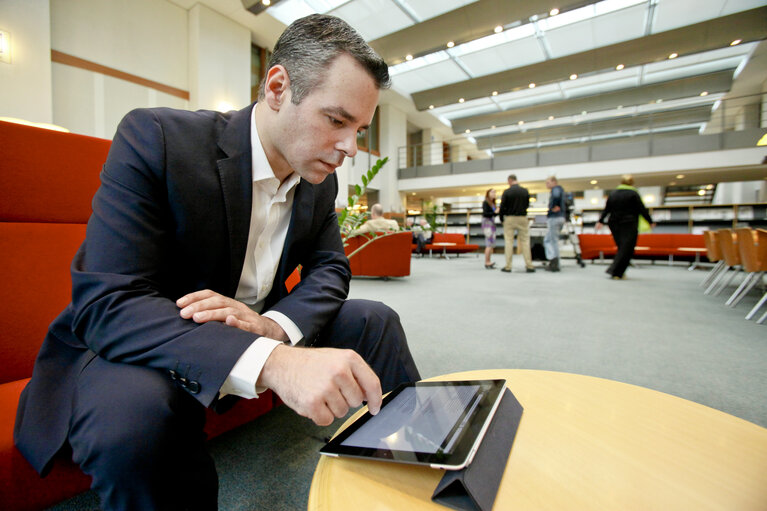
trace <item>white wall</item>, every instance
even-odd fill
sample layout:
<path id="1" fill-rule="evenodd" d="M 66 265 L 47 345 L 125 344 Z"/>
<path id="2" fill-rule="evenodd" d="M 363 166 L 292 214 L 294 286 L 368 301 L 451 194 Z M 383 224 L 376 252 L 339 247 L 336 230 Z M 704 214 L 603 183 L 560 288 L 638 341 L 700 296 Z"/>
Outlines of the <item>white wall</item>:
<path id="1" fill-rule="evenodd" d="M 762 181 L 757 181 L 726 183 L 719 183 L 716 188 L 712 203 L 715 204 L 732 204 L 762 202 L 767 200 L 767 192 L 766 194 L 767 184 L 763 179 Z"/>
<path id="2" fill-rule="evenodd" d="M 11 64 L 0 62 L 0 116 L 13 117 L 36 122 L 53 123 L 52 106 L 50 45 L 50 5 L 48 0 L 1 0 L 0 5 L 0 30 L 10 33 L 11 43 Z"/>
<path id="3" fill-rule="evenodd" d="M 189 70 L 190 106 L 191 110 L 204 109 L 228 110 L 222 106 L 225 103 L 238 110 L 250 104 L 250 73 L 251 37 L 248 29 L 204 6 L 197 4 L 189 10 Z"/>

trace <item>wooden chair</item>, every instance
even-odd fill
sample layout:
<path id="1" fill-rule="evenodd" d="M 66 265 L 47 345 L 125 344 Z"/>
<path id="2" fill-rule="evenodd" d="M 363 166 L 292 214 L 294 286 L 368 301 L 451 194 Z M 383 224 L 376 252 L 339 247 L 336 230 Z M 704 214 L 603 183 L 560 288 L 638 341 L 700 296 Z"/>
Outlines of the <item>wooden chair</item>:
<path id="1" fill-rule="evenodd" d="M 756 267 L 761 271 L 759 281 L 766 270 L 767 272 L 767 230 L 763 229 L 755 229 L 753 241 L 756 243 L 753 248 L 753 256 L 748 256 L 756 259 Z M 757 312 L 767 301 L 767 293 L 766 291 L 760 300 L 751 310 L 746 316 L 747 321 L 752 319 Z M 762 324 L 767 320 L 767 311 L 758 319 L 757 323 Z"/>
<path id="2" fill-rule="evenodd" d="M 725 304 L 731 307 L 735 307 L 742 299 L 761 280 L 763 272 L 767 269 L 767 260 L 760 260 L 758 250 L 757 232 L 749 228 L 739 228 L 734 231 L 737 237 L 739 253 L 743 269 L 747 274 L 742 282 Z"/>
<path id="3" fill-rule="evenodd" d="M 706 290 L 704 294 L 709 294 L 719 285 L 714 295 L 717 296 L 730 284 L 740 270 L 741 261 L 737 241 L 737 235 L 730 229 L 719 229 L 716 233 L 718 244 L 724 260 L 726 269 L 712 282 Z M 734 270 L 726 280 L 720 286 L 719 284 L 727 274 L 730 269 Z"/>
<path id="4" fill-rule="evenodd" d="M 703 232 L 705 245 L 707 252 L 707 257 L 710 262 L 716 263 L 699 286 L 703 287 L 707 287 L 726 267 L 717 239 L 715 231 L 707 230 Z"/>

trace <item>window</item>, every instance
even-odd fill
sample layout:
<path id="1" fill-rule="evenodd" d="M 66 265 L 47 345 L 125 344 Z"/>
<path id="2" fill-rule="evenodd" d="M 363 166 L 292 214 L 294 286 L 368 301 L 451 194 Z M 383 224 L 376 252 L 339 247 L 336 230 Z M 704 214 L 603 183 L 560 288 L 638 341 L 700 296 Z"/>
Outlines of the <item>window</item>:
<path id="1" fill-rule="evenodd" d="M 266 72 L 266 67 L 271 54 L 269 51 L 252 43 L 251 48 L 251 101 L 257 101 L 260 83 Z"/>
<path id="2" fill-rule="evenodd" d="M 359 150 L 366 151 L 373 155 L 380 156 L 379 125 L 379 109 L 377 106 L 373 118 L 369 128 L 366 132 L 357 136 L 357 145 Z"/>

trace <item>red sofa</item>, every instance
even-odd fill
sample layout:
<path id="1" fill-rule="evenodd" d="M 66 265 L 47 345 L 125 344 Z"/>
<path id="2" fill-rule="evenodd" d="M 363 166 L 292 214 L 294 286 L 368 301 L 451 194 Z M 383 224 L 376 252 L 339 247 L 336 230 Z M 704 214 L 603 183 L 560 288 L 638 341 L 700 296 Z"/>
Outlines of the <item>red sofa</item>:
<path id="1" fill-rule="evenodd" d="M 364 245 L 361 250 L 349 258 L 350 265 L 353 276 L 405 277 L 410 275 L 412 233 L 408 231 L 392 233 L 378 233 L 378 237 L 372 240 L 364 234 L 346 239 L 345 253 L 348 256 Z"/>
<path id="2" fill-rule="evenodd" d="M 99 184 L 99 175 L 111 141 L 15 124 L 0 121 L 0 138 L 3 148 L 0 160 L 0 280 L 3 305 L 0 309 L 0 511 L 40 510 L 90 488 L 90 479 L 66 457 L 57 459 L 51 472 L 46 478 L 40 478 L 14 446 L 12 435 L 19 396 L 32 373 L 33 363 L 49 325 L 70 300 L 71 284 L 69 268 L 73 256 L 85 236 L 86 223 L 91 211 L 91 199 Z M 209 412 L 206 432 L 212 437 L 251 420 L 273 408 L 275 396 L 270 393 L 253 400 L 241 400 L 223 416 Z"/>
<path id="3" fill-rule="evenodd" d="M 447 254 L 456 254 L 457 256 L 463 253 L 475 252 L 479 249 L 479 245 L 466 243 L 465 235 L 458 233 L 438 233 L 434 232 L 431 243 L 425 245 L 425 249 L 430 251 L 430 253 Z M 446 243 L 449 245 L 440 245 L 440 243 Z"/>
<path id="4" fill-rule="evenodd" d="M 698 252 L 701 257 L 706 255 L 704 237 L 700 234 L 672 233 L 648 233 L 638 235 L 635 253 L 635 257 L 642 258 L 648 258 L 667 257 L 670 263 L 673 262 L 674 257 L 687 259 L 696 257 L 696 251 L 687 249 L 700 249 Z M 611 234 L 578 234 L 582 259 L 601 259 L 614 256 L 618 251 Z"/>

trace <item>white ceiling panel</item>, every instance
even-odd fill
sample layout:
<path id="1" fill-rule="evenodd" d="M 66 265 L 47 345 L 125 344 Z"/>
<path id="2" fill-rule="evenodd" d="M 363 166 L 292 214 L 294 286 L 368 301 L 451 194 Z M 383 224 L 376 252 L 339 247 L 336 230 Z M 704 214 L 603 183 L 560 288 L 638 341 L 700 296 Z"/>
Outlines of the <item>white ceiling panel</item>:
<path id="1" fill-rule="evenodd" d="M 557 58 L 641 37 L 644 33 L 645 25 L 646 5 L 638 5 L 630 8 L 623 9 L 575 23 L 566 25 L 546 32 L 545 35 L 552 52 L 552 58 Z"/>
<path id="2" fill-rule="evenodd" d="M 542 94 L 539 94 L 533 97 L 518 97 L 500 102 L 501 106 L 504 111 L 513 109 L 526 107 L 551 102 L 560 101 L 564 99 L 562 92 L 558 90 L 550 90 Z"/>
<path id="3" fill-rule="evenodd" d="M 474 76 L 481 76 L 536 63 L 545 60 L 545 56 L 538 41 L 533 38 L 526 38 L 461 56 L 460 60 Z M 510 88 L 521 84 L 509 84 Z"/>
<path id="4" fill-rule="evenodd" d="M 353 27 L 368 41 L 376 39 L 410 26 L 414 24 L 411 18 L 390 0 L 354 0 L 340 6 L 328 13 L 343 19 Z"/>
<path id="5" fill-rule="evenodd" d="M 657 33 L 705 21 L 720 16 L 726 2 L 725 0 L 659 0 L 655 10 L 655 18 L 653 24 L 652 32 Z"/>
<path id="6" fill-rule="evenodd" d="M 404 90 L 411 94 L 418 91 L 458 82 L 467 78 L 463 70 L 451 60 L 447 60 L 442 62 L 421 68 L 415 71 L 404 73 L 397 75 L 392 79 L 395 86 L 400 90 Z"/>
<path id="7" fill-rule="evenodd" d="M 477 1 L 478 0 L 402 0 L 402 3 L 408 6 L 419 17 L 421 21 L 429 19 L 459 8 Z"/>
<path id="8" fill-rule="evenodd" d="M 453 120 L 465 117 L 480 115 L 497 112 L 499 109 L 497 105 L 491 102 L 490 104 L 473 106 L 464 109 L 438 114 L 447 119 L 452 121 Z"/>

